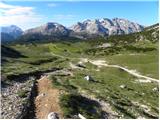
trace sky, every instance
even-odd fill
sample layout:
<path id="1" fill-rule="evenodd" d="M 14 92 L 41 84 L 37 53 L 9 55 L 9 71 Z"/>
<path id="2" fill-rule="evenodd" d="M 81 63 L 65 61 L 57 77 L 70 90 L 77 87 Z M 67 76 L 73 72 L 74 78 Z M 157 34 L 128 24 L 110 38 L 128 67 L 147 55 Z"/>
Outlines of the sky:
<path id="1" fill-rule="evenodd" d="M 54 0 L 20 0 L 0 0 L 0 26 L 7 26 L 12 24 L 16 25 L 20 27 L 24 30 L 38 26 L 39 26 L 48 22 L 56 22 L 63 25 L 68 27 L 78 22 L 81 22 L 87 19 L 96 19 L 107 18 L 112 19 L 116 17 L 117 18 L 122 18 L 130 20 L 130 21 L 138 23 L 142 25 L 148 26 L 153 24 L 158 23 L 158 0 L 129 0 L 131 1 L 123 0 L 124 1 L 116 0 L 109 1 L 101 0 L 102 1 L 90 0 L 86 1 L 82 0 L 65 0 L 67 1 L 61 0 L 58 1 Z"/>

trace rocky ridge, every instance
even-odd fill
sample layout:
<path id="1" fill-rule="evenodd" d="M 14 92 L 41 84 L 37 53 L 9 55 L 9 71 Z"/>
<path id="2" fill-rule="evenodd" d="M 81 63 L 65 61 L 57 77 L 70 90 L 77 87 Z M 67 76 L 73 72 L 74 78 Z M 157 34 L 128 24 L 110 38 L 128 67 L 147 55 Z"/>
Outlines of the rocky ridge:
<path id="1" fill-rule="evenodd" d="M 114 35 L 128 34 L 130 33 L 139 32 L 143 30 L 144 28 L 144 26 L 138 24 L 125 19 L 115 18 L 111 20 L 107 18 L 102 18 L 104 19 L 87 20 L 83 21 L 84 22 L 79 22 L 76 24 L 70 27 L 70 29 L 77 33 L 84 33 L 91 34 L 95 34 L 103 36 Z"/>

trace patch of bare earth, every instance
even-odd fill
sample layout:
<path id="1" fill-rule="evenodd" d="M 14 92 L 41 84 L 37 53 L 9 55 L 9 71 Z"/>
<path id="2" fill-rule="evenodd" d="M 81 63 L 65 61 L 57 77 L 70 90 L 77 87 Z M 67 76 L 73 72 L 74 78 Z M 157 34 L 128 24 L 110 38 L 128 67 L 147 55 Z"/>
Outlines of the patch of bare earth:
<path id="1" fill-rule="evenodd" d="M 58 113 L 59 117 L 62 118 L 62 113 L 60 109 L 59 102 L 59 98 L 60 92 L 59 90 L 52 87 L 52 81 L 47 78 L 47 76 L 44 77 L 37 81 L 37 85 L 38 95 L 35 100 L 35 110 L 36 118 L 39 119 L 47 119 L 48 115 L 50 112 L 54 112 Z"/>

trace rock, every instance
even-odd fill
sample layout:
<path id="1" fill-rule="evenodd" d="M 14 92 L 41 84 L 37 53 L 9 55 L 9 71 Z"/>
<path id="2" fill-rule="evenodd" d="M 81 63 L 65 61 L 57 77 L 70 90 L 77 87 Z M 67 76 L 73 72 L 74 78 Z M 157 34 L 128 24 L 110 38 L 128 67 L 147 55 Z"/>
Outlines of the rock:
<path id="1" fill-rule="evenodd" d="M 90 76 L 88 75 L 83 78 L 86 79 L 88 81 L 96 81 Z"/>
<path id="2" fill-rule="evenodd" d="M 122 89 L 128 87 L 125 85 L 120 85 L 120 89 L 121 87 Z"/>
<path id="3" fill-rule="evenodd" d="M 87 119 L 85 117 L 80 114 L 78 114 L 78 117 L 82 119 Z"/>
<path id="4" fill-rule="evenodd" d="M 1 114 L 1 118 L 4 119 L 10 119 L 14 118 L 12 119 L 19 118 L 23 113 L 24 105 L 25 105 L 23 101 L 23 98 L 17 97 L 17 92 L 23 88 L 26 90 L 29 90 L 30 86 L 28 86 L 28 83 L 31 81 L 29 80 L 25 81 L 20 83 L 15 81 L 10 83 L 11 84 L 4 88 L 2 86 L 1 90 L 2 88 L 2 95 L 5 95 L 5 97 L 2 96 L 1 103 L 1 112 L 3 112 L 3 114 Z M 29 97 L 26 97 L 26 99 L 29 99 Z M 33 81 L 30 83 L 33 84 Z"/>
<path id="5" fill-rule="evenodd" d="M 48 114 L 48 119 L 59 119 L 59 117 L 57 113 L 53 112 L 52 112 Z"/>
<path id="6" fill-rule="evenodd" d="M 13 109 L 10 107 L 7 109 L 10 111 Z"/>
<path id="7" fill-rule="evenodd" d="M 86 68 L 86 66 L 82 64 L 78 63 L 80 64 L 75 65 L 82 68 Z"/>
<path id="8" fill-rule="evenodd" d="M 45 96 L 45 93 L 41 93 L 41 94 L 37 96 L 37 99 L 41 99 L 40 98 Z"/>
<path id="9" fill-rule="evenodd" d="M 85 80 L 89 81 L 89 76 L 85 76 L 84 79 L 87 79 Z"/>
<path id="10" fill-rule="evenodd" d="M 137 119 L 146 119 L 146 118 L 142 116 L 138 116 L 140 117 L 137 117 Z"/>
<path id="11" fill-rule="evenodd" d="M 158 91 L 158 88 L 156 87 L 151 90 L 155 91 Z"/>
<path id="12" fill-rule="evenodd" d="M 105 43 L 103 44 L 98 46 L 97 48 L 104 48 L 111 47 L 111 44 L 109 43 Z"/>

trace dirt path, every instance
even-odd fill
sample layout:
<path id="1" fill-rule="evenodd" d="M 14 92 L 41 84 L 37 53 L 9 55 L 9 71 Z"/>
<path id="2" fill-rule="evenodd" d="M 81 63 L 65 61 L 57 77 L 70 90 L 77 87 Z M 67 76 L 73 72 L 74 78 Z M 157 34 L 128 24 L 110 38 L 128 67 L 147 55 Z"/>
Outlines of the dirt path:
<path id="1" fill-rule="evenodd" d="M 159 84 L 159 80 L 157 79 L 142 75 L 138 73 L 134 70 L 130 70 L 124 67 L 117 65 L 110 65 L 106 64 L 106 61 L 102 60 L 90 60 L 87 58 L 78 58 L 80 59 L 79 63 L 84 63 L 89 62 L 95 65 L 100 67 L 103 66 L 110 67 L 119 68 L 123 70 L 136 77 L 148 80 L 149 81 L 158 82 Z M 78 67 L 74 66 L 71 62 L 70 65 L 70 67 L 72 68 L 76 68 Z M 55 55 L 60 56 L 58 57 L 63 57 L 64 59 L 64 57 L 60 55 L 54 54 Z M 77 58 L 71 58 L 74 59 L 79 59 Z"/>
<path id="2" fill-rule="evenodd" d="M 62 118 L 62 113 L 60 109 L 59 102 L 58 104 L 59 100 L 58 98 L 59 96 L 59 91 L 58 89 L 54 89 L 52 86 L 51 80 L 50 80 L 45 76 L 43 77 L 39 80 L 36 82 L 38 82 L 37 85 L 38 95 L 35 100 L 35 106 L 36 106 L 35 110 L 36 118 L 39 119 L 47 119 L 48 115 L 50 112 L 54 112 L 58 113 L 59 117 Z"/>
<path id="3" fill-rule="evenodd" d="M 139 78 L 146 79 L 148 81 L 159 82 L 159 80 L 157 79 L 142 75 L 136 72 L 138 71 L 134 70 L 130 70 L 124 67 L 117 65 L 110 65 L 106 64 L 106 61 L 102 60 L 90 60 L 86 58 L 80 58 L 80 61 L 78 62 L 83 63 L 89 62 L 92 63 L 92 64 L 97 66 L 100 67 L 104 66 L 109 67 L 117 68 L 121 69 L 130 74 L 134 76 Z"/>
<path id="4" fill-rule="evenodd" d="M 89 61 L 91 63 L 95 65 L 100 67 L 103 66 L 110 67 L 119 68 L 129 73 L 130 74 L 139 78 L 141 78 L 152 81 L 157 82 L 159 82 L 159 80 L 149 77 L 142 75 L 141 75 L 134 70 L 130 70 L 121 66 L 117 65 L 110 65 L 106 64 L 104 60 L 98 60 L 92 61 L 93 60 Z"/>

